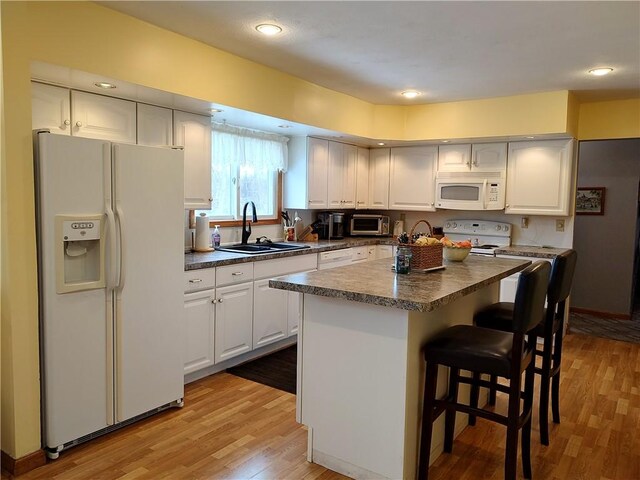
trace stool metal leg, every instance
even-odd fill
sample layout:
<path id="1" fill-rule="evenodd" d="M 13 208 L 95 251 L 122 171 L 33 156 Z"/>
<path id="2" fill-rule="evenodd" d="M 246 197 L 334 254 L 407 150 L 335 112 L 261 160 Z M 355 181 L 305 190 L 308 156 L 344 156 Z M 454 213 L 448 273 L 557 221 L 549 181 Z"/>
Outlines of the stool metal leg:
<path id="1" fill-rule="evenodd" d="M 560 372 L 562 349 L 562 339 L 564 319 L 562 319 L 559 324 L 559 328 L 555 335 L 554 343 L 553 362 L 553 370 L 557 372 L 552 378 L 552 405 L 553 419 L 554 423 L 558 424 L 560 423 L 559 400 Z"/>
<path id="2" fill-rule="evenodd" d="M 431 363 L 427 363 L 425 380 L 423 406 L 422 419 L 422 428 L 420 446 L 418 473 L 418 480 L 428 480 L 428 473 L 432 438 L 433 416 L 437 384 L 438 364 Z"/>
<path id="3" fill-rule="evenodd" d="M 517 374 L 510 379 L 509 394 L 508 416 L 507 433 L 505 455 L 505 480 L 515 480 L 517 472 L 518 435 L 518 421 L 520 410 L 521 375 Z"/>
<path id="4" fill-rule="evenodd" d="M 495 385 L 497 385 L 497 376 L 493 375 L 491 375 L 490 380 L 491 385 L 492 385 L 489 391 L 488 405 L 495 406 L 496 402 L 496 391 Z"/>
<path id="5" fill-rule="evenodd" d="M 523 468 L 524 477 L 528 479 L 532 479 L 531 459 L 530 457 L 531 437 L 532 415 L 531 413 L 528 419 L 522 428 L 522 440 L 521 444 Z M 524 412 L 532 412 L 534 391 L 535 364 L 533 360 L 525 372 L 524 401 Z"/>
<path id="6" fill-rule="evenodd" d="M 455 425 L 456 411 L 452 408 L 447 408 L 445 415 L 445 427 L 444 450 L 447 453 L 451 453 L 453 445 Z M 460 370 L 455 368 L 450 368 L 448 400 L 453 403 L 457 403 L 459 382 L 458 379 Z"/>
<path id="7" fill-rule="evenodd" d="M 473 372 L 473 384 L 471 385 L 470 396 L 470 407 L 474 408 L 478 408 L 479 396 L 479 387 L 478 383 L 481 377 L 480 373 Z M 471 414 L 469 416 L 469 425 L 474 426 L 476 425 L 476 416 Z"/>
<path id="8" fill-rule="evenodd" d="M 549 406 L 552 354 L 552 338 L 545 338 L 543 347 L 541 372 L 540 379 L 539 418 L 541 444 L 548 446 L 549 444 L 549 437 L 548 416 Z"/>

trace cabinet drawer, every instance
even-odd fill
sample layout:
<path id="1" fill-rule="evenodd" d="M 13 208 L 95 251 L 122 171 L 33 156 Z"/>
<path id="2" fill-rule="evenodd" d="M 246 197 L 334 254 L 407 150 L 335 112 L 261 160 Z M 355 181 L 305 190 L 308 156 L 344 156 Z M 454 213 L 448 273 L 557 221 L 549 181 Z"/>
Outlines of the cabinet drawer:
<path id="1" fill-rule="evenodd" d="M 249 281 L 253 280 L 253 262 L 237 264 L 217 268 L 216 279 L 216 286 L 230 285 Z"/>
<path id="2" fill-rule="evenodd" d="M 215 268 L 209 268 L 207 269 L 193 270 L 184 272 L 184 292 L 191 292 L 213 288 L 215 285 Z"/>
<path id="3" fill-rule="evenodd" d="M 271 260 L 259 261 L 254 263 L 254 275 L 255 279 L 271 278 L 297 272 L 313 270 L 317 268 L 317 254 L 304 255 Z"/>
<path id="4" fill-rule="evenodd" d="M 363 246 L 359 247 L 354 247 L 352 250 L 352 261 L 354 262 L 363 261 L 367 261 L 368 259 L 368 247 L 366 246 Z"/>

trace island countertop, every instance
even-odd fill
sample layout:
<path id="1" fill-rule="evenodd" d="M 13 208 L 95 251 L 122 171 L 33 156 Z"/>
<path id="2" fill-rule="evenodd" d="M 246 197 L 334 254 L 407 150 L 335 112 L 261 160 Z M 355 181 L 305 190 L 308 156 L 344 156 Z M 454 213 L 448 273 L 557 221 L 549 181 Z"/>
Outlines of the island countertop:
<path id="1" fill-rule="evenodd" d="M 488 285 L 498 281 L 526 268 L 532 261 L 495 258 L 471 255 L 462 262 L 444 262 L 445 269 L 424 273 L 415 271 L 407 275 L 392 272 L 392 259 L 385 259 L 326 270 L 289 275 L 270 280 L 269 287 L 328 297 L 338 298 L 370 304 L 424 312 L 429 312 Z"/>

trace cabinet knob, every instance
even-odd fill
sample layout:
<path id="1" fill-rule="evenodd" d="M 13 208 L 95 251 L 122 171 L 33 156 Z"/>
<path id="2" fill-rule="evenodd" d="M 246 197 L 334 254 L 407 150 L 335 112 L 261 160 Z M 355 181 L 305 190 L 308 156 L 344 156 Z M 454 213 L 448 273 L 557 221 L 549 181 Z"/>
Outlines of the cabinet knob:
<path id="1" fill-rule="evenodd" d="M 505 208 L 509 208 L 511 206 L 509 204 L 505 204 Z"/>
<path id="2" fill-rule="evenodd" d="M 63 123 L 65 127 L 66 126 L 69 126 L 71 122 L 70 121 L 69 119 L 65 119 Z"/>
<path id="3" fill-rule="evenodd" d="M 232 276 L 239 276 L 243 275 L 243 272 L 232 272 Z"/>
<path id="4" fill-rule="evenodd" d="M 191 279 L 190 278 L 189 283 L 201 283 L 202 281 L 202 279 Z"/>
<path id="5" fill-rule="evenodd" d="M 77 127 L 82 127 L 83 125 L 81 121 L 77 121 L 76 124 Z"/>
<path id="6" fill-rule="evenodd" d="M 210 202 L 214 201 L 212 200 L 214 199 L 210 197 L 208 200 Z"/>
<path id="7" fill-rule="evenodd" d="M 216 301 L 219 303 L 223 303 L 223 299 L 221 298 Z"/>
<path id="8" fill-rule="evenodd" d="M 215 299 L 211 299 L 211 303 L 214 304 L 217 302 L 217 299 L 213 298 Z"/>

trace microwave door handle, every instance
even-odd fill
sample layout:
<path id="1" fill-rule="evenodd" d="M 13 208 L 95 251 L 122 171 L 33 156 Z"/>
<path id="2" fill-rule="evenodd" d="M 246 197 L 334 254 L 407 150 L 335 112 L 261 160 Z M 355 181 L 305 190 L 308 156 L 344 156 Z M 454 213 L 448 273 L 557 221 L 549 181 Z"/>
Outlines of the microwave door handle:
<path id="1" fill-rule="evenodd" d="M 482 194 L 483 202 L 483 210 L 486 210 L 487 208 L 487 196 L 489 192 L 488 193 L 487 186 L 487 179 L 484 179 L 483 184 L 483 196 Z"/>

